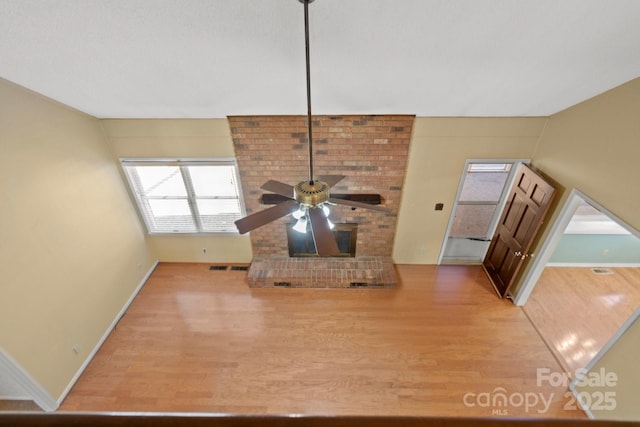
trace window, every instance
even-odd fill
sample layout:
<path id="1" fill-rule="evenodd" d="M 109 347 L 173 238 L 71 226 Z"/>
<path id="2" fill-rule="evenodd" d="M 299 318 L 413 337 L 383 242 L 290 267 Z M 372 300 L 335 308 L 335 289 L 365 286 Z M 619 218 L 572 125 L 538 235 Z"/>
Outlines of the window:
<path id="1" fill-rule="evenodd" d="M 238 233 L 234 221 L 245 215 L 241 201 L 236 162 L 232 159 L 207 160 L 121 159 L 121 163 L 130 185 L 140 212 L 149 233 L 154 234 L 171 233 Z"/>
<path id="2" fill-rule="evenodd" d="M 497 207 L 501 199 L 511 169 L 512 163 L 469 163 L 463 181 L 462 188 L 457 203 L 454 220 L 449 236 L 454 237 L 468 238 L 489 239 L 492 225 L 496 220 L 495 216 Z"/>

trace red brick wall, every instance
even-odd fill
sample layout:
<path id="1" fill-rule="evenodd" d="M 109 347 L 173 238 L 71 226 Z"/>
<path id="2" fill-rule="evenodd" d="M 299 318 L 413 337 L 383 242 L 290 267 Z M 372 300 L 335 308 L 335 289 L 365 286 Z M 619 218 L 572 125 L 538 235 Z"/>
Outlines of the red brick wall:
<path id="1" fill-rule="evenodd" d="M 349 207 L 333 206 L 330 218 L 335 223 L 358 223 L 357 256 L 391 256 L 397 215 L 402 192 L 414 116 L 397 115 L 377 116 L 317 116 L 313 117 L 314 178 L 320 175 L 342 174 L 347 176 L 331 190 L 335 193 L 381 193 L 384 205 L 393 210 L 390 214 L 360 209 L 352 211 Z M 251 213 L 269 206 L 259 205 L 259 197 L 264 191 L 259 187 L 270 178 L 292 185 L 308 179 L 308 151 L 305 116 L 234 116 L 228 118 L 239 168 L 247 213 Z M 254 256 L 288 254 L 285 224 L 295 221 L 288 216 L 250 232 Z"/>

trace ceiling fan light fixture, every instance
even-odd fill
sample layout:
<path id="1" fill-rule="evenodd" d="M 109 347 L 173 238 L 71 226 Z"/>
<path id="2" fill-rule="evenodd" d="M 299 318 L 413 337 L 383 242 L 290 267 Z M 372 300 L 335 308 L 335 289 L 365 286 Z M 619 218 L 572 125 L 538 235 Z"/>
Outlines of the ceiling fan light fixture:
<path id="1" fill-rule="evenodd" d="M 306 215 L 306 209 L 301 205 L 298 210 L 292 213 L 292 216 L 297 220 Z"/>
<path id="2" fill-rule="evenodd" d="M 301 216 L 303 217 L 299 218 L 295 225 L 291 228 L 294 230 L 298 232 L 303 234 L 307 232 L 307 225 L 308 221 L 306 216 Z"/>

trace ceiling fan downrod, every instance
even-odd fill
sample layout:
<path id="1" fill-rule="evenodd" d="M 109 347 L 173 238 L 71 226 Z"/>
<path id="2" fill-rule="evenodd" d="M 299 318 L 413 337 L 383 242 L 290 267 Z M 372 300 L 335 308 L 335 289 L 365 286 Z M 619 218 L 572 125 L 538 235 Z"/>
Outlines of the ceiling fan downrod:
<path id="1" fill-rule="evenodd" d="M 304 6 L 305 47 L 306 61 L 306 79 L 307 101 L 307 121 L 308 143 L 308 155 L 309 163 L 308 168 L 309 174 L 307 182 L 300 182 L 294 188 L 294 197 L 303 206 L 314 208 L 324 205 L 329 199 L 329 185 L 323 181 L 314 181 L 313 162 L 313 147 L 312 124 L 311 93 L 310 58 L 309 14 L 308 7 L 314 0 L 299 0 Z"/>
<path id="2" fill-rule="evenodd" d="M 298 222 L 292 227 L 295 231 L 306 232 L 310 226 L 315 247 L 319 256 L 338 256 L 340 252 L 336 239 L 331 231 L 335 225 L 329 220 L 330 210 L 328 205 L 345 205 L 354 208 L 362 208 L 389 212 L 387 208 L 370 205 L 362 202 L 331 197 L 329 190 L 346 176 L 340 175 L 321 175 L 314 182 L 311 98 L 310 70 L 309 19 L 308 6 L 314 0 L 299 0 L 304 6 L 306 66 L 307 100 L 307 121 L 309 160 L 309 174 L 308 181 L 303 181 L 294 186 L 273 180 L 268 181 L 260 187 L 284 197 L 284 201 L 272 207 L 258 211 L 235 221 L 239 233 L 243 234 L 291 214 Z"/>
<path id="3" fill-rule="evenodd" d="M 306 63 L 306 80 L 307 102 L 307 127 L 308 137 L 309 177 L 309 185 L 314 186 L 313 167 L 313 154 L 312 131 L 311 91 L 310 62 L 309 24 L 309 18 L 308 5 L 315 0 L 299 0 L 304 6 L 305 43 Z"/>

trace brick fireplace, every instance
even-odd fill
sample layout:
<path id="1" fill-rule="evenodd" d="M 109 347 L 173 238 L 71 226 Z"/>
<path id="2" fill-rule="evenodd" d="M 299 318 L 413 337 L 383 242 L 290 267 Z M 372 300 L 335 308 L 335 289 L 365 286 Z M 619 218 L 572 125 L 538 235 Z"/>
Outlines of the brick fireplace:
<path id="1" fill-rule="evenodd" d="M 250 232 L 254 258 L 249 273 L 250 286 L 279 286 L 342 287 L 366 286 L 389 287 L 396 285 L 391 258 L 396 221 L 402 190 L 414 117 L 406 115 L 344 116 L 315 116 L 313 120 L 314 142 L 314 175 L 343 175 L 347 176 L 332 189 L 332 193 L 376 193 L 382 196 L 383 204 L 391 209 L 391 214 L 339 206 L 332 207 L 330 219 L 337 224 L 357 224 L 357 236 L 355 257 L 312 258 L 290 258 L 286 226 L 294 221 L 289 215 Z M 247 214 L 269 207 L 260 204 L 259 200 L 264 191 L 259 187 L 270 178 L 293 185 L 307 179 L 308 171 L 306 124 L 306 116 L 232 116 L 229 121 L 240 174 Z M 313 271 L 308 277 L 300 277 L 303 271 Z"/>

